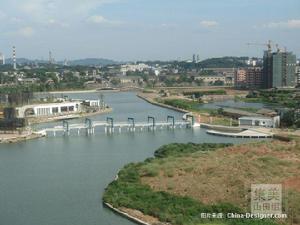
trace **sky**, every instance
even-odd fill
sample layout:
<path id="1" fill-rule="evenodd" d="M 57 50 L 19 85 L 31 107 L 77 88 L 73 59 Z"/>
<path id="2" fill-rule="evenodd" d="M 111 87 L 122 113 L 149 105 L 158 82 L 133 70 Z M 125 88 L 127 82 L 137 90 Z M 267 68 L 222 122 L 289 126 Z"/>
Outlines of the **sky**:
<path id="1" fill-rule="evenodd" d="M 55 60 L 89 58 L 106 58 L 120 61 L 137 60 L 182 60 L 191 59 L 193 54 L 199 54 L 200 59 L 225 56 L 256 56 L 261 57 L 266 46 L 260 45 L 249 45 L 245 43 L 266 43 L 269 39 L 283 48 L 285 47 L 300 56 L 300 0 L 295 0 L 0 0 L 0 50 L 8 59 L 12 54 L 12 46 L 16 45 L 17 57 L 24 57 L 32 59 L 48 59 L 48 53 L 50 49 Z"/>

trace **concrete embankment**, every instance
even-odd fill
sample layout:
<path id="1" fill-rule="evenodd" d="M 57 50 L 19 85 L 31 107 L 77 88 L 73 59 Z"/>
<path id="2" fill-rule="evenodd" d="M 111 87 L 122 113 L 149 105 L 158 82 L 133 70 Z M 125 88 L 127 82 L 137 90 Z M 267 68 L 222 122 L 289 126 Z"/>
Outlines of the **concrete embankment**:
<path id="1" fill-rule="evenodd" d="M 213 130 L 219 131 L 222 132 L 229 132 L 236 133 L 241 132 L 247 130 L 246 128 L 236 127 L 223 126 L 219 125 L 215 125 L 203 123 L 201 123 L 200 126 L 202 128 Z"/>
<path id="2" fill-rule="evenodd" d="M 111 204 L 103 202 L 103 205 L 116 213 L 128 219 L 129 220 L 141 225 L 151 225 L 151 224 L 141 220 L 129 214 L 118 209 L 113 207 Z"/>
<path id="3" fill-rule="evenodd" d="M 178 108 L 171 106 L 161 103 L 158 102 L 149 97 L 146 96 L 142 94 L 137 94 L 137 98 L 138 97 L 144 100 L 153 105 L 159 106 L 165 108 L 173 110 L 184 113 L 189 113 L 189 111 L 187 110 L 183 110 L 185 109 Z"/>

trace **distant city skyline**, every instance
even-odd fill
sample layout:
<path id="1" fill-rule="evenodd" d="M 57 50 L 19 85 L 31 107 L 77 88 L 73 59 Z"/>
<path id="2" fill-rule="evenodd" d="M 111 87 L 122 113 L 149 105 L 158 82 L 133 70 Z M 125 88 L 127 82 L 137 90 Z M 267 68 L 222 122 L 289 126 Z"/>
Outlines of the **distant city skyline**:
<path id="1" fill-rule="evenodd" d="M 12 58 L 12 49 L 15 45 L 17 58 L 42 59 L 47 60 L 50 50 L 55 60 L 90 58 L 105 58 L 120 61 L 153 60 L 183 60 L 192 59 L 193 54 L 199 55 L 201 60 L 212 57 L 233 56 L 247 56 L 262 57 L 265 46 L 246 46 L 247 42 L 266 43 L 269 39 L 283 48 L 287 47 L 288 51 L 293 51 L 299 59 L 300 53 L 300 12 L 300 0 L 185 0 L 166 0 L 162 1 L 154 0 L 91 0 L 87 1 L 69 0 L 1 0 L 0 17 L 0 52 L 4 54 L 6 58 Z"/>

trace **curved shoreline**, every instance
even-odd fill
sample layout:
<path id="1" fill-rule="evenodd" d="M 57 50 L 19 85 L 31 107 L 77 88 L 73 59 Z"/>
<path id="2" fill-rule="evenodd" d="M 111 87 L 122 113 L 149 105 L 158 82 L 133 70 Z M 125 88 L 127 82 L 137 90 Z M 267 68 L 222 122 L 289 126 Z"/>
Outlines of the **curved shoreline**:
<path id="1" fill-rule="evenodd" d="M 130 214 L 123 211 L 117 208 L 116 208 L 112 205 L 108 203 L 103 201 L 104 208 L 105 207 L 106 207 L 111 210 L 115 213 L 127 219 L 140 225 L 151 225 L 151 224 L 144 221 L 131 215 Z M 120 175 L 118 175 L 120 171 L 118 171 L 114 179 L 114 181 L 118 180 L 119 176 Z"/>
<path id="2" fill-rule="evenodd" d="M 127 219 L 140 225 L 151 225 L 151 224 L 141 220 L 121 210 L 114 207 L 110 204 L 105 202 L 103 202 L 103 205 L 119 215 Z"/>
<path id="3" fill-rule="evenodd" d="M 137 96 L 138 97 L 153 105 L 159 106 L 160 107 L 169 109 L 174 110 L 178 112 L 185 113 L 190 113 L 190 111 L 179 108 L 178 108 L 171 106 L 161 103 L 154 101 L 151 99 L 140 93 L 138 93 Z"/>

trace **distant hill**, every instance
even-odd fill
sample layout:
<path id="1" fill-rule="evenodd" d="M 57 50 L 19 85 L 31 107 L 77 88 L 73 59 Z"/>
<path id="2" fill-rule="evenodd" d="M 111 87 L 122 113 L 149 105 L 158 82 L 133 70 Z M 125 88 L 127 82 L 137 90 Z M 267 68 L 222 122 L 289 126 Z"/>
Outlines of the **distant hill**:
<path id="1" fill-rule="evenodd" d="M 18 64 L 29 64 L 37 62 L 40 63 L 44 61 L 40 60 L 32 60 L 24 58 L 18 58 L 16 59 Z M 13 59 L 11 58 L 7 58 L 6 60 L 6 64 L 13 64 Z"/>
<path id="2" fill-rule="evenodd" d="M 118 62 L 108 59 L 98 58 L 88 58 L 84 59 L 72 60 L 68 62 L 69 65 L 73 65 L 90 66 L 102 66 L 106 65 L 119 64 Z"/>
<path id="3" fill-rule="evenodd" d="M 213 58 L 207 59 L 200 62 L 199 61 L 199 65 L 203 68 L 232 68 L 243 67 L 247 66 L 245 60 L 249 58 L 245 57 L 232 57 L 226 56 L 228 57 Z"/>
<path id="4" fill-rule="evenodd" d="M 120 63 L 113 60 L 100 58 L 87 58 L 85 59 L 72 60 L 68 61 L 68 65 L 75 66 L 75 65 L 86 66 L 102 66 L 115 64 L 119 64 Z M 17 58 L 17 63 L 23 65 L 26 64 L 40 63 L 44 64 L 49 62 L 46 60 L 33 60 L 25 58 Z M 13 64 L 13 60 L 12 58 L 8 58 L 7 60 L 6 58 L 6 64 Z M 62 64 L 65 62 L 63 61 L 59 61 L 55 63 L 58 64 Z"/>

